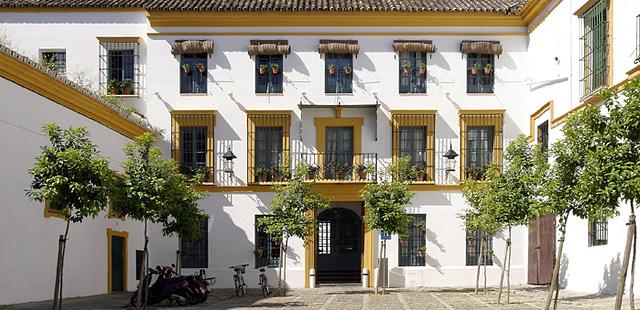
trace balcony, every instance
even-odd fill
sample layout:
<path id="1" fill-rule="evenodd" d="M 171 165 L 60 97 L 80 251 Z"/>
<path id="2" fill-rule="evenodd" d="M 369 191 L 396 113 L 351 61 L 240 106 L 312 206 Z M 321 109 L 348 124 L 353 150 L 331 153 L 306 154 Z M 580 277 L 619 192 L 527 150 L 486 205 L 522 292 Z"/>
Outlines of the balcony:
<path id="1" fill-rule="evenodd" d="M 315 179 L 320 182 L 376 182 L 378 169 L 377 162 L 377 153 L 302 153 L 293 157 L 296 161 L 304 163 L 309 166 L 307 179 Z"/>

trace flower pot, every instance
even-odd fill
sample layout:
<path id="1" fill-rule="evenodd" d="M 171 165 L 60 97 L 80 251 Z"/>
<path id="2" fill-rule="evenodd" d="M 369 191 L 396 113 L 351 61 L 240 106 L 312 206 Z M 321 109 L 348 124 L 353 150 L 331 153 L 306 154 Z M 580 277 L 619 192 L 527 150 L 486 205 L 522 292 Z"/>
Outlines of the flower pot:
<path id="1" fill-rule="evenodd" d="M 192 70 L 190 66 L 187 65 L 182 67 L 184 72 L 184 73 L 189 74 L 193 73 L 192 72 Z"/>
<path id="2" fill-rule="evenodd" d="M 360 170 L 359 172 L 358 170 L 358 175 L 360 180 L 366 180 L 367 178 L 367 171 L 365 170 Z"/>
<path id="3" fill-rule="evenodd" d="M 351 75 L 352 73 L 352 69 L 350 68 L 345 68 L 344 73 L 345 71 L 345 75 Z"/>
<path id="4" fill-rule="evenodd" d="M 419 171 L 421 172 L 417 172 L 416 177 L 416 181 L 424 181 L 426 176 L 425 172 L 423 171 Z"/>
<path id="5" fill-rule="evenodd" d="M 277 67 L 273 67 L 271 68 L 272 74 L 277 75 L 279 72 L 279 68 Z"/>
<path id="6" fill-rule="evenodd" d="M 307 179 L 312 180 L 316 178 L 318 172 L 316 171 L 308 171 L 307 174 Z"/>
<path id="7" fill-rule="evenodd" d="M 261 76 L 266 74 L 267 70 L 267 68 L 265 67 L 260 67 L 259 70 L 259 75 L 261 75 Z"/>
<path id="8" fill-rule="evenodd" d="M 483 71 L 485 75 L 489 75 L 491 72 L 491 68 L 489 67 L 485 67 L 484 66 Z"/>
<path id="9" fill-rule="evenodd" d="M 340 180 L 344 180 L 346 176 L 347 172 L 343 171 L 338 171 L 340 172 L 336 172 L 336 179 Z"/>
<path id="10" fill-rule="evenodd" d="M 335 75 L 337 70 L 335 66 L 331 65 L 330 67 L 329 65 L 329 73 L 332 77 L 333 76 Z"/>
<path id="11" fill-rule="evenodd" d="M 474 67 L 471 68 L 471 73 L 472 75 L 476 75 L 478 72 L 478 68 Z"/>
<path id="12" fill-rule="evenodd" d="M 119 87 L 118 87 L 113 86 L 109 87 L 109 94 L 114 95 L 118 95 L 122 94 L 122 89 Z"/>
<path id="13" fill-rule="evenodd" d="M 198 66 L 198 71 L 201 73 L 205 73 L 206 71 L 206 67 L 204 66 Z"/>
<path id="14" fill-rule="evenodd" d="M 426 67 L 420 67 L 419 70 L 419 74 L 421 75 L 425 75 L 426 73 Z"/>
<path id="15" fill-rule="evenodd" d="M 258 181 L 261 182 L 266 182 L 267 180 L 267 174 L 265 173 L 260 173 L 262 174 L 258 174 Z"/>
<path id="16" fill-rule="evenodd" d="M 423 257 L 425 253 L 423 252 L 425 251 L 419 251 L 418 254 L 418 256 Z"/>
<path id="17" fill-rule="evenodd" d="M 127 86 L 122 89 L 122 94 L 125 95 L 132 95 L 134 94 L 134 90 L 133 86 Z"/>
<path id="18" fill-rule="evenodd" d="M 282 173 L 278 172 L 274 172 L 272 176 L 273 177 L 273 181 L 276 182 L 281 182 L 282 180 Z"/>
<path id="19" fill-rule="evenodd" d="M 403 67 L 403 74 L 404 76 L 408 76 L 410 74 L 411 70 L 411 68 L 407 67 Z"/>

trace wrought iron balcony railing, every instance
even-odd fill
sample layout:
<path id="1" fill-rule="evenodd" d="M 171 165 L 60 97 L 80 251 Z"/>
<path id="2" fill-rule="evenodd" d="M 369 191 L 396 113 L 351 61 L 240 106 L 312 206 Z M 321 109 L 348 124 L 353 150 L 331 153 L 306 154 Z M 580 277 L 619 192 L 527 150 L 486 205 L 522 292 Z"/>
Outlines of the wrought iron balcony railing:
<path id="1" fill-rule="evenodd" d="M 377 179 L 377 153 L 335 153 L 330 152 L 326 153 L 301 153 L 294 157 L 295 160 L 305 163 L 309 166 L 308 179 L 314 179 L 322 181 L 349 182 L 375 182 Z"/>

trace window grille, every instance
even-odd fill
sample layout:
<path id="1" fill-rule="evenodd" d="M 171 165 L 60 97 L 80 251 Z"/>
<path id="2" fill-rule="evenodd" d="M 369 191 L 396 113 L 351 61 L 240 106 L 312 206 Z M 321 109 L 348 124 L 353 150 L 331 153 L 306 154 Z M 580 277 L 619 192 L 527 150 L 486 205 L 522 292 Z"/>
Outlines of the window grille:
<path id="1" fill-rule="evenodd" d="M 326 221 L 318 220 L 318 255 L 325 255 L 332 254 L 331 241 L 332 236 L 331 235 L 331 221 Z"/>
<path id="2" fill-rule="evenodd" d="M 40 63 L 48 69 L 49 69 L 60 75 L 65 76 L 66 74 L 66 51 L 62 50 L 46 50 L 41 52 L 40 59 Z"/>
<path id="3" fill-rule="evenodd" d="M 484 54 L 472 53 L 467 55 L 467 93 L 494 93 L 494 55 L 490 54 Z"/>
<path id="4" fill-rule="evenodd" d="M 607 18 L 608 12 L 607 1 L 600 0 L 579 17 L 582 23 L 580 39 L 582 47 L 580 50 L 580 80 L 582 87 L 580 87 L 580 94 L 581 98 L 587 97 L 602 87 L 606 86 L 608 82 L 608 22 Z"/>
<path id="5" fill-rule="evenodd" d="M 538 134 L 537 141 L 539 145 L 540 143 L 541 151 L 543 152 L 547 152 L 549 147 L 549 123 L 547 120 L 538 126 Z"/>
<path id="6" fill-rule="evenodd" d="M 595 246 L 606 245 L 608 242 L 608 221 L 589 221 L 588 226 L 589 235 L 588 233 L 589 241 L 589 246 Z"/>
<path id="7" fill-rule="evenodd" d="M 426 77 L 427 73 L 426 69 L 427 61 L 427 54 L 422 52 L 401 52 L 399 58 L 399 93 L 426 93 Z"/>
<path id="8" fill-rule="evenodd" d="M 258 219 L 266 216 L 263 215 L 257 215 L 255 218 L 255 256 L 255 267 L 275 267 L 279 266 L 280 252 L 280 242 L 273 239 L 271 234 L 266 232 L 258 226 Z"/>
<path id="9" fill-rule="evenodd" d="M 207 93 L 207 88 L 208 68 L 207 64 L 208 54 L 204 53 L 197 54 L 182 54 L 180 64 L 180 93 Z"/>
<path id="10" fill-rule="evenodd" d="M 399 238 L 399 266 L 425 266 L 426 244 L 426 214 L 410 214 L 411 220 L 408 227 L 409 236 Z"/>
<path id="11" fill-rule="evenodd" d="M 180 244 L 181 266 L 184 268 L 208 268 L 208 220 L 200 221 L 201 238 L 198 240 L 193 240 L 180 238 Z"/>
<path id="12" fill-rule="evenodd" d="M 461 129 L 461 154 L 462 174 L 463 178 L 483 179 L 487 169 L 491 162 L 501 166 L 502 160 L 502 140 L 503 134 L 502 130 L 503 114 L 462 114 L 460 119 Z"/>
<path id="13" fill-rule="evenodd" d="M 99 53 L 99 81 L 101 93 L 109 95 L 140 95 L 140 80 L 139 49 L 139 44 L 132 42 L 101 42 Z"/>
<path id="14" fill-rule="evenodd" d="M 212 183 L 214 180 L 214 143 L 213 139 L 214 135 L 213 131 L 215 118 L 215 112 L 211 111 L 204 111 L 200 114 L 177 111 L 172 111 L 172 118 L 171 128 L 172 136 L 172 157 L 179 165 L 180 172 L 190 177 L 196 174 L 203 174 L 205 183 Z"/>
<path id="15" fill-rule="evenodd" d="M 248 178 L 249 182 L 276 182 L 283 181 L 289 176 L 290 162 L 289 153 L 290 121 L 291 117 L 289 113 L 284 114 L 248 114 L 248 120 L 247 133 L 249 142 L 247 147 L 248 159 Z"/>
<path id="16" fill-rule="evenodd" d="M 341 54 L 327 53 L 325 56 L 325 93 L 352 93 L 353 62 L 353 54 Z"/>
<path id="17" fill-rule="evenodd" d="M 258 93 L 283 93 L 283 55 L 256 55 L 255 92 Z"/>
<path id="18" fill-rule="evenodd" d="M 411 156 L 411 170 L 409 175 L 412 180 L 432 182 L 434 179 L 434 173 L 435 169 L 434 162 L 434 151 L 435 139 L 434 135 L 435 123 L 435 114 L 394 114 L 392 116 L 393 135 L 392 150 L 395 157 L 400 158 L 406 156 Z"/>
<path id="19" fill-rule="evenodd" d="M 493 247 L 492 242 L 492 237 L 482 232 L 478 231 L 466 231 L 466 266 L 473 266 L 478 264 L 478 259 L 481 258 L 480 263 L 484 265 L 493 265 L 492 258 Z M 483 238 L 485 242 L 485 249 L 481 256 L 480 252 L 481 242 Z"/>

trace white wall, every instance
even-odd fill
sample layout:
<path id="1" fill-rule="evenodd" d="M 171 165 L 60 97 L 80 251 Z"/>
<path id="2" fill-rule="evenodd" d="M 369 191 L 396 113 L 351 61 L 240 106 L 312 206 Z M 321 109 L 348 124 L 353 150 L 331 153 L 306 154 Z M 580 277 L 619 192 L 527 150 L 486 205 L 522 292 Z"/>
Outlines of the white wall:
<path id="1" fill-rule="evenodd" d="M 44 218 L 44 203 L 29 200 L 25 194 L 30 185 L 31 177 L 27 172 L 34 165 L 36 156 L 40 154 L 40 146 L 48 143 L 48 139 L 41 132 L 43 124 L 54 122 L 65 128 L 82 126 L 88 128 L 92 139 L 104 156 L 108 157 L 111 169 L 119 170 L 123 157 L 122 148 L 129 139 L 92 120 L 0 77 L 0 92 L 4 108 L 0 112 L 0 143 L 6 147 L 0 161 L 0 194 L 3 210 L 0 225 L 3 237 L 0 241 L 0 264 L 2 268 L 0 279 L 0 305 L 39 300 L 51 299 L 55 282 L 58 236 L 64 234 L 65 220 L 54 217 Z M 89 218 L 79 224 L 71 223 L 66 254 L 63 292 L 65 297 L 101 294 L 107 293 L 107 271 L 108 261 L 107 228 L 129 232 L 128 247 L 128 288 L 135 289 L 135 249 L 143 246 L 142 229 L 139 223 L 106 218 L 106 212 L 102 212 L 96 219 Z"/>

